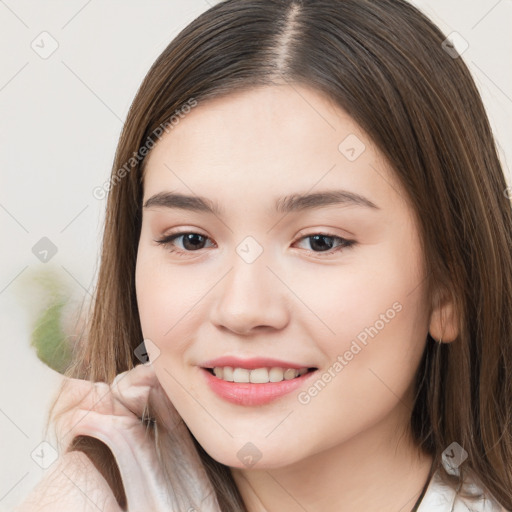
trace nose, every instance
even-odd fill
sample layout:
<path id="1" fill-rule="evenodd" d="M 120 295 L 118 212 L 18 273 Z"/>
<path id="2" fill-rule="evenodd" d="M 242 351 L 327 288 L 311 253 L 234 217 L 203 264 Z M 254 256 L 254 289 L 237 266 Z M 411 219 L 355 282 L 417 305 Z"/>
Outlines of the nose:
<path id="1" fill-rule="evenodd" d="M 261 257 L 252 263 L 248 263 L 237 256 L 231 269 L 216 287 L 217 293 L 215 303 L 212 309 L 211 321 L 216 327 L 229 330 L 239 335 L 249 335 L 253 332 L 259 332 L 264 330 L 283 329 L 289 321 L 289 300 L 290 294 L 275 270 L 268 267 L 265 259 Z"/>

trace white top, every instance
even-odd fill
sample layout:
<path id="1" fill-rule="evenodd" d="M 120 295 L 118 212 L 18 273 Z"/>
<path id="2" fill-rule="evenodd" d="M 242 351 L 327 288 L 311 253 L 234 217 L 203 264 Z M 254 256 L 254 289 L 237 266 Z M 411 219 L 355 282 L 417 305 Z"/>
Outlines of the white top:
<path id="1" fill-rule="evenodd" d="M 473 493 L 478 494 L 483 493 L 484 497 L 480 499 L 471 500 L 462 498 L 454 488 L 442 482 L 441 478 L 437 470 L 432 477 L 424 496 L 416 512 L 509 512 L 495 501 L 488 491 L 483 492 L 483 485 L 476 479 L 471 480 L 467 476 L 465 481 L 464 490 Z"/>

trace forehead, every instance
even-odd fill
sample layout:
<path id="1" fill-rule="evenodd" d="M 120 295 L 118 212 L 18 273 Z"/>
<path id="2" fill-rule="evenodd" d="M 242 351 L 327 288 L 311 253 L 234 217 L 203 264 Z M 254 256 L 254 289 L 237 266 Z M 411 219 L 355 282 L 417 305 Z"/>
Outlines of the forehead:
<path id="1" fill-rule="evenodd" d="M 144 184 L 144 199 L 164 189 L 178 189 L 183 193 L 204 191 L 221 199 L 224 193 L 253 191 L 256 196 L 265 197 L 271 190 L 287 192 L 332 188 L 344 188 L 376 197 L 382 194 L 392 184 L 396 194 L 399 187 L 392 170 L 368 136 L 346 112 L 321 93 L 313 89 L 295 84 L 255 88 L 199 103 L 160 139 L 146 158 Z"/>
<path id="2" fill-rule="evenodd" d="M 169 148 L 178 149 L 184 152 L 199 152 L 204 149 L 208 149 L 213 153 L 218 148 L 235 150 L 239 145 L 246 152 L 252 148 L 256 152 L 262 151 L 268 156 L 286 149 L 286 143 L 292 147 L 307 141 L 311 147 L 320 136 L 325 142 L 323 150 L 328 145 L 337 147 L 336 143 L 344 135 L 359 133 L 359 138 L 365 138 L 357 124 L 340 108 L 318 91 L 298 85 L 276 85 L 245 90 L 200 102 L 179 120 L 160 140 L 148 156 L 146 165 L 150 166 L 153 160 L 162 158 Z M 303 147 L 303 153 L 307 152 L 308 147 Z"/>

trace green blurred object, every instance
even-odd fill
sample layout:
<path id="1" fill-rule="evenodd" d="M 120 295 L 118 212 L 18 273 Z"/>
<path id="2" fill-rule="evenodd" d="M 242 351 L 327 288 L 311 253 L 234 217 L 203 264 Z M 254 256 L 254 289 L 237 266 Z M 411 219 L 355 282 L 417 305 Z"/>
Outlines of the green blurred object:
<path id="1" fill-rule="evenodd" d="M 21 276 L 17 283 L 17 291 L 20 300 L 26 309 L 31 326 L 30 343 L 35 349 L 39 359 L 51 368 L 60 373 L 64 373 L 71 363 L 74 352 L 77 325 L 76 318 L 78 311 L 73 297 L 77 295 L 71 284 L 58 268 L 46 264 L 45 268 L 37 267 L 30 269 Z"/>
<path id="2" fill-rule="evenodd" d="M 40 360 L 59 373 L 63 373 L 68 367 L 71 361 L 72 355 L 72 350 L 70 344 L 67 340 L 61 326 L 61 321 L 63 309 L 67 301 L 61 298 L 48 307 L 37 320 L 32 334 L 31 341 L 32 346 L 36 349 L 36 353 Z"/>

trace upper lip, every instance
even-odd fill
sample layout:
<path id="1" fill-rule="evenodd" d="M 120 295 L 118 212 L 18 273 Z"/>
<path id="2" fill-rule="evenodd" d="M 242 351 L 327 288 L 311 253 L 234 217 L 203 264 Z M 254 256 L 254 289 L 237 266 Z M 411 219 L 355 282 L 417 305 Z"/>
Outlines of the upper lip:
<path id="1" fill-rule="evenodd" d="M 247 369 L 268 368 L 276 367 L 297 369 L 306 368 L 312 368 L 312 365 L 304 364 L 300 364 L 292 362 L 269 358 L 260 357 L 245 359 L 232 356 L 225 356 L 219 358 L 213 359 L 203 362 L 200 366 L 204 368 L 224 367 L 243 368 Z"/>

